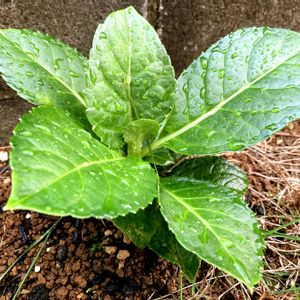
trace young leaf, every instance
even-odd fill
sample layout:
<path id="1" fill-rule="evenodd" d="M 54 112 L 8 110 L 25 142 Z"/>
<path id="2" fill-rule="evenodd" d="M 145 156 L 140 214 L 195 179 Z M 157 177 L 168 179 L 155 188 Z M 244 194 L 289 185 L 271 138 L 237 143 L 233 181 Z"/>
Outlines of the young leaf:
<path id="1" fill-rule="evenodd" d="M 12 179 L 13 183 L 11 196 L 7 204 L 7 209 L 28 209 L 53 215 L 71 215 L 75 217 L 85 218 L 92 216 L 102 218 L 111 218 L 126 214 L 130 212 L 135 212 L 151 203 L 157 192 L 157 177 L 149 164 L 136 158 L 125 158 L 117 151 L 111 150 L 94 138 L 84 130 L 64 112 L 54 107 L 41 107 L 35 109 L 24 117 L 17 126 L 12 141 L 12 150 L 10 160 L 12 168 Z"/>
<path id="2" fill-rule="evenodd" d="M 127 143 L 128 147 L 128 154 L 131 155 L 139 156 L 141 152 L 142 147 L 145 141 L 149 141 L 157 136 L 158 132 L 159 132 L 160 126 L 156 121 L 149 119 L 139 119 L 129 123 L 125 129 L 124 134 L 124 141 Z"/>
<path id="3" fill-rule="evenodd" d="M 248 28 L 228 35 L 212 46 L 190 65 L 188 69 L 181 74 L 177 84 L 177 94 L 175 108 L 167 128 L 169 134 L 153 144 L 152 150 L 163 144 L 176 152 L 184 154 L 212 154 L 227 151 L 237 151 L 267 138 L 273 133 L 284 127 L 287 123 L 300 117 L 300 34 L 289 30 L 262 28 Z"/>
<path id="4" fill-rule="evenodd" d="M 255 219 L 250 210 L 241 199 L 241 194 L 244 190 L 243 176 L 241 171 L 234 184 L 233 174 L 239 170 L 230 164 L 228 168 L 229 180 L 226 180 L 225 172 L 218 177 L 217 172 L 211 172 L 217 162 L 206 160 L 206 172 L 197 172 L 200 162 L 196 163 L 189 161 L 179 166 L 174 175 L 161 179 L 161 190 L 160 203 L 162 213 L 168 223 L 170 229 L 175 235 L 180 244 L 188 250 L 194 253 L 207 262 L 218 267 L 252 288 L 261 279 L 262 255 L 264 241 Z M 192 170 L 195 177 L 188 176 L 188 170 Z M 217 178 L 213 178 L 214 173 Z"/>
<path id="5" fill-rule="evenodd" d="M 178 265 L 190 282 L 193 282 L 199 268 L 199 260 L 196 255 L 188 251 L 179 244 L 174 235 L 168 228 L 167 224 L 162 216 L 156 203 L 149 205 L 145 210 L 140 210 L 135 214 L 129 214 L 124 217 L 119 217 L 113 220 L 114 224 L 130 238 L 136 246 L 142 248 L 149 246 L 154 252 L 168 260 L 174 264 Z"/>
<path id="6" fill-rule="evenodd" d="M 71 112 L 75 115 L 85 119 L 85 103 L 81 95 L 81 93 L 85 86 L 84 74 L 87 67 L 87 60 L 74 49 L 66 45 L 60 41 L 48 35 L 28 30 L 8 29 L 0 29 L 0 72 L 8 85 L 15 90 L 23 98 L 35 104 L 42 105 L 55 105 Z"/>
<path id="7" fill-rule="evenodd" d="M 90 55 L 89 87 L 86 92 L 86 96 L 88 103 L 87 115 L 96 134 L 108 145 L 113 148 L 121 147 L 124 143 L 123 138 L 124 129 L 131 121 L 141 118 L 154 120 L 161 124 L 174 103 L 175 80 L 174 73 L 170 60 L 154 29 L 143 17 L 139 15 L 133 7 L 122 10 L 117 11 L 109 15 L 105 21 L 96 31 Z"/>

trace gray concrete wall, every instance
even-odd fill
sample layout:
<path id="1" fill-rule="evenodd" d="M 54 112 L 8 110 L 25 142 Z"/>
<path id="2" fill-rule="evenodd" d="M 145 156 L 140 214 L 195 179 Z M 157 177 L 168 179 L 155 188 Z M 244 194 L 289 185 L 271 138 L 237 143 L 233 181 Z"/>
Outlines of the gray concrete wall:
<path id="1" fill-rule="evenodd" d="M 172 59 L 177 75 L 185 68 L 203 51 L 212 43 L 228 33 L 240 27 L 257 26 L 285 27 L 300 31 L 300 0 L 294 0 L 159 0 L 137 0 L 133 1 L 111 0 L 6 0 L 0 0 L 0 28 L 6 28 L 11 27 L 37 29 L 60 38 L 71 45 L 79 49 L 82 53 L 87 54 L 90 47 L 93 34 L 98 23 L 102 21 L 109 12 L 133 4 L 156 28 Z M 9 137 L 19 117 L 31 107 L 28 103 L 17 98 L 4 83 L 0 81 L 0 146 L 8 143 Z"/>

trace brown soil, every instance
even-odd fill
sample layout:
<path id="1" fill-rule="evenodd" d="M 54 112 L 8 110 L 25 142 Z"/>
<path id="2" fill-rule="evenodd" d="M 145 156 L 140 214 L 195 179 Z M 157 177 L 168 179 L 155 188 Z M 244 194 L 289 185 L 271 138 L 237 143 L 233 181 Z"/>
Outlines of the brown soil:
<path id="1" fill-rule="evenodd" d="M 178 268 L 160 258 L 148 249 L 142 250 L 138 249 L 118 230 L 110 222 L 92 219 L 80 220 L 64 217 L 53 231 L 35 267 L 30 274 L 18 298 L 31 300 L 58 299 L 133 299 L 151 300 L 158 299 L 178 299 L 179 279 Z M 269 141 L 237 154 L 227 154 L 226 157 L 241 166 L 249 176 L 251 184 L 246 199 L 250 206 L 256 213 L 263 229 L 269 230 L 300 217 L 300 122 L 292 124 Z M 254 291 L 252 295 L 244 286 L 215 268 L 203 263 L 197 279 L 197 291 L 195 296 L 191 297 L 191 287 L 184 281 L 184 299 L 296 299 L 300 284 L 300 243 L 280 237 L 269 237 L 265 253 L 264 281 Z M 31 212 L 0 212 L 0 274 L 34 241 L 38 239 L 57 219 Z M 21 280 L 41 246 L 40 243 L 25 256 L 0 283 L 0 300 L 11 299 Z M 0 205 L 3 207 L 10 193 L 10 171 L 7 161 L 0 161 Z M 298 223 L 280 231 L 296 236 L 300 234 L 300 227 Z M 0 148 L 1 159 L 8 148 Z"/>

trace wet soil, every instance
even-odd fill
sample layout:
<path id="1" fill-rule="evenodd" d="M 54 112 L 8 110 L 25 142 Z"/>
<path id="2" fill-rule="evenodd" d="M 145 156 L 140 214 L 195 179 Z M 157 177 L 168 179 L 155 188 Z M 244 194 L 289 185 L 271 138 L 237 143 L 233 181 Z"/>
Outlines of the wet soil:
<path id="1" fill-rule="evenodd" d="M 25 283 L 18 299 L 38 300 L 51 299 L 100 299 L 104 300 L 115 299 L 147 300 L 162 299 L 178 299 L 179 279 L 179 271 L 177 267 L 160 258 L 149 249 L 139 250 L 118 230 L 108 221 L 92 219 L 80 220 L 67 217 L 61 220 L 53 231 L 36 264 Z M 256 214 L 263 229 L 268 230 L 287 222 L 300 215 L 300 167 L 299 163 L 300 147 L 300 122 L 291 125 L 266 143 L 237 154 L 226 154 L 227 158 L 241 166 L 250 177 L 250 187 L 245 200 Z M 196 295 L 192 297 L 190 286 L 184 290 L 184 299 L 296 299 L 295 289 L 300 286 L 299 274 L 300 268 L 300 242 L 271 238 L 267 242 L 264 277 L 264 282 L 257 286 L 252 295 L 241 285 L 215 268 L 203 263 L 197 279 Z M 0 211 L 0 274 L 4 272 L 31 243 L 39 238 L 58 219 L 32 212 L 18 212 Z M 38 244 L 11 271 L 0 283 L 0 300 L 10 300 L 42 244 Z M 11 181 L 11 172 L 9 166 L 9 147 L 0 148 L 0 201 L 1 209 L 5 204 L 10 193 Z M 299 224 L 287 228 L 285 232 L 300 235 Z M 279 271 L 285 275 L 280 277 L 276 275 Z M 289 162 L 288 167 L 283 162 Z M 185 280 L 182 285 L 187 286 Z"/>

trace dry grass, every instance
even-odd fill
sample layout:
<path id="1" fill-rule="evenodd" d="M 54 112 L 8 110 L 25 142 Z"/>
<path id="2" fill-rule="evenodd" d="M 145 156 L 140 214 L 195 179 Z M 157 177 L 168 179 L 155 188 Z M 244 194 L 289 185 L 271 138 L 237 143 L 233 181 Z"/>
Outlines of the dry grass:
<path id="1" fill-rule="evenodd" d="M 194 300 L 207 299 L 211 300 L 224 299 L 292 300 L 300 300 L 300 122 L 291 123 L 285 130 L 278 133 L 268 140 L 250 148 L 240 153 L 226 154 L 226 158 L 238 165 L 248 174 L 250 181 L 250 187 L 246 199 L 251 207 L 256 213 L 262 229 L 268 231 L 274 230 L 273 236 L 269 236 L 266 241 L 266 245 L 264 263 L 263 280 L 254 290 L 253 294 L 242 284 L 211 266 L 204 265 L 200 273 L 200 279 L 196 284 L 198 292 L 191 297 L 191 285 L 187 285 L 184 289 L 186 293 L 184 299 Z M 178 299 L 179 291 L 171 295 L 155 299 Z M 275 236 L 277 228 L 280 235 L 288 235 L 295 238 L 290 239 L 283 236 Z M 290 222 L 295 224 L 284 226 Z"/>

